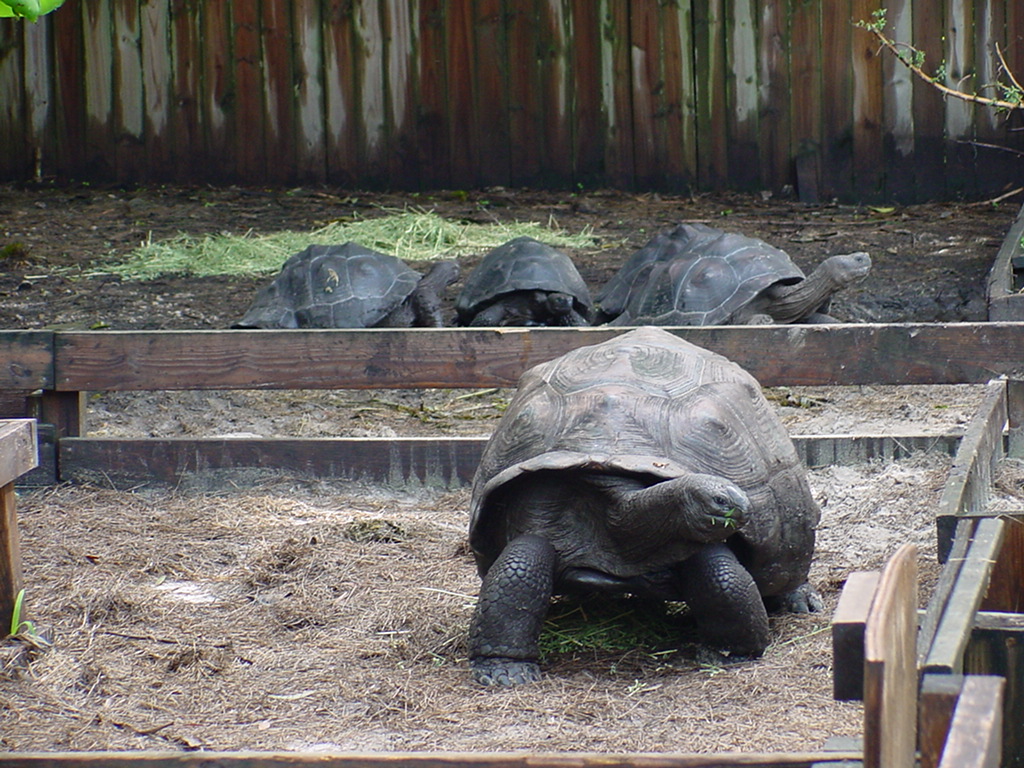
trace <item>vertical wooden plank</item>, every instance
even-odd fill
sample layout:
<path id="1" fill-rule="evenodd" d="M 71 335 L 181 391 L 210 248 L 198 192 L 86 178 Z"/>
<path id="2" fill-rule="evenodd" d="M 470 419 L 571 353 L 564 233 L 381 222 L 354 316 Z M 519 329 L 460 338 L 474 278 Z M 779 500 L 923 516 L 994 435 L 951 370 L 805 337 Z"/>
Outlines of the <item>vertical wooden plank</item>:
<path id="1" fill-rule="evenodd" d="M 864 749 L 864 768 L 911 768 L 915 765 L 918 679 L 916 661 L 917 612 L 917 550 L 914 544 L 904 544 L 891 558 L 883 571 L 867 620 L 865 632 Z"/>
<path id="2" fill-rule="evenodd" d="M 50 14 L 53 29 L 55 97 L 54 121 L 56 141 L 55 173 L 59 178 L 82 177 L 84 163 L 83 142 L 85 119 L 83 92 L 83 42 L 81 24 L 82 15 L 65 6 L 64 12 Z M 0 105 L 7 104 L 6 100 L 0 92 Z M 0 70 L 4 63 L 0 59 Z"/>
<path id="3" fill-rule="evenodd" d="M 509 153 L 509 105 L 506 68 L 514 66 L 508 59 L 504 33 L 502 0 L 477 0 L 473 4 L 473 64 L 475 87 L 473 106 L 477 119 L 478 132 L 474 138 L 479 144 L 479 163 L 476 168 L 476 186 L 508 185 L 510 176 Z"/>
<path id="4" fill-rule="evenodd" d="M 864 636 L 867 619 L 880 577 L 880 572 L 853 572 L 847 577 L 831 622 L 833 657 L 833 698 L 837 700 L 862 700 L 864 695 Z"/>
<path id="5" fill-rule="evenodd" d="M 139 182 L 147 176 L 144 150 L 143 99 L 144 95 L 141 50 L 141 27 L 138 4 L 133 2 L 118 2 L 113 5 L 114 52 L 113 65 L 114 111 L 113 115 L 116 150 L 116 175 L 119 180 L 127 182 Z"/>
<path id="6" fill-rule="evenodd" d="M 418 80 L 418 110 L 416 128 L 417 156 L 421 186 L 427 189 L 443 188 L 451 185 L 449 143 L 449 103 L 446 64 L 446 0 L 421 0 L 419 4 L 417 64 Z M 513 60 L 510 77 L 529 65 L 528 61 Z M 519 142 L 514 139 L 512 145 L 514 149 Z"/>
<path id="7" fill-rule="evenodd" d="M 968 676 L 965 680 L 955 711 L 939 768 L 996 768 L 1007 763 L 1002 762 L 1002 749 L 1004 681 L 1001 677 L 985 676 Z M 1020 724 L 1013 724 L 1012 728 L 1017 729 Z"/>
<path id="8" fill-rule="evenodd" d="M 30 157 L 27 151 L 26 130 L 23 117 L 24 93 L 24 58 L 22 54 L 23 43 L 22 34 L 24 24 L 16 19 L 0 19 L 0 49 L 7 53 L 0 55 L 0 141 L 3 146 L 12 147 L 11 151 L 0 154 L 0 174 L 10 179 L 26 179 L 31 171 Z"/>
<path id="9" fill-rule="evenodd" d="M 360 175 L 362 153 L 359 141 L 358 104 L 356 80 L 353 5 L 349 0 L 329 0 L 324 7 L 324 50 L 327 178 L 331 183 L 346 186 L 355 186 Z"/>
<path id="10" fill-rule="evenodd" d="M 758 25 L 752 0 L 734 0 L 726 5 L 726 76 L 728 104 L 727 111 L 728 159 L 730 188 L 754 191 L 761 186 L 761 159 L 758 143 L 759 122 L 758 73 Z"/>
<path id="11" fill-rule="evenodd" d="M 174 176 L 173 148 L 170 125 L 170 114 L 174 105 L 172 58 L 170 47 L 170 0 L 144 0 L 140 6 L 142 83 L 143 91 L 143 128 L 147 174 L 151 178 L 168 179 Z"/>
<path id="12" fill-rule="evenodd" d="M 1024 516 L 1005 517 L 1004 536 L 989 582 L 987 591 L 981 604 L 981 610 L 1014 613 L 1024 613 Z"/>
<path id="13" fill-rule="evenodd" d="M 853 94 L 853 162 L 854 182 L 858 199 L 870 201 L 884 200 L 885 186 L 885 172 L 882 135 L 883 111 L 882 92 L 883 86 L 881 57 L 876 55 L 877 44 L 874 38 L 867 30 L 854 27 L 852 45 Z M 852 0 L 853 19 L 872 19 L 872 13 L 879 7 L 879 0 Z"/>
<path id="14" fill-rule="evenodd" d="M 265 175 L 268 181 L 274 183 L 290 183 L 295 178 L 295 122 L 292 49 L 292 33 L 289 0 L 262 0 L 262 30 L 261 40 L 262 44 L 265 138 L 265 150 L 267 161 Z M 375 8 L 375 2 L 367 3 Z"/>
<path id="15" fill-rule="evenodd" d="M 991 97 L 1000 95 L 998 91 L 990 86 L 996 82 L 999 75 L 995 50 L 996 45 L 1004 47 L 1006 39 L 1007 3 L 1002 0 L 974 0 L 974 51 L 976 80 L 984 95 Z M 979 193 L 988 194 L 1007 187 L 1015 181 L 1014 163 L 1008 162 L 1010 155 L 997 149 L 978 147 L 975 159 L 975 168 L 979 182 Z M 974 134 L 978 141 L 985 144 L 1001 145 L 1005 137 L 1003 125 L 1005 119 L 992 108 L 979 106 L 975 109 L 974 122 Z"/>
<path id="16" fill-rule="evenodd" d="M 820 184 L 820 161 L 822 149 L 822 65 L 823 55 L 822 28 L 822 5 L 816 0 L 792 0 L 790 7 L 791 18 L 790 37 L 790 105 L 791 154 L 800 166 L 806 163 L 811 173 L 797 178 L 797 191 L 801 200 L 813 202 L 818 200 Z"/>
<path id="17" fill-rule="evenodd" d="M 658 188 L 661 182 L 665 149 L 663 118 L 664 81 L 661 76 L 661 20 L 656 3 L 633 3 L 630 9 L 630 68 L 632 73 L 633 151 L 635 182 L 638 188 Z"/>
<path id="18" fill-rule="evenodd" d="M 915 149 L 914 156 L 917 196 L 918 200 L 944 198 L 946 193 L 944 119 L 944 101 L 941 95 L 929 84 L 915 78 L 913 82 L 913 116 L 915 131 Z M 913 33 L 913 44 L 924 56 L 923 68 L 930 73 L 934 73 L 944 57 L 942 40 L 944 36 L 943 3 L 922 1 L 914 2 L 912 21 Z"/>
<path id="19" fill-rule="evenodd" d="M 540 34 L 541 81 L 542 103 L 541 116 L 545 139 L 542 169 L 542 179 L 546 184 L 556 186 L 571 177 L 573 162 L 572 152 L 570 82 L 569 68 L 571 39 L 567 29 L 564 5 L 565 0 L 538 0 L 538 18 Z"/>
<path id="20" fill-rule="evenodd" d="M 957 98 L 946 98 L 945 103 L 945 117 L 947 192 L 956 195 L 975 195 L 977 188 L 974 164 L 976 149 L 968 143 L 973 139 L 974 105 Z M 973 57 L 973 0 L 945 0 L 945 84 L 950 87 L 970 93 L 976 91 Z"/>
<path id="21" fill-rule="evenodd" d="M 883 147 L 886 176 L 885 180 L 887 199 L 902 203 L 910 203 L 916 199 L 915 186 L 914 134 L 913 111 L 913 76 L 908 68 L 889 52 L 878 51 L 876 55 L 881 58 L 883 78 Z M 886 4 L 887 15 L 885 33 L 892 39 L 903 42 L 912 40 L 912 0 L 890 0 Z"/>
<path id="22" fill-rule="evenodd" d="M 204 145 L 206 149 L 206 178 L 221 183 L 237 179 L 239 156 L 236 148 L 239 138 L 235 107 L 236 92 L 233 80 L 233 35 L 230 4 L 205 3 L 201 6 L 202 82 L 200 113 L 205 130 Z M 248 130 L 242 132 L 242 141 L 248 141 Z"/>
<path id="23" fill-rule="evenodd" d="M 378 188 L 386 185 L 389 144 L 387 119 L 385 49 L 380 5 L 383 0 L 361 0 L 357 6 L 354 18 L 355 42 L 355 66 L 353 73 L 357 80 L 359 103 L 361 150 L 363 157 L 360 182 Z"/>
<path id="24" fill-rule="evenodd" d="M 52 74 L 53 51 L 51 45 L 50 15 L 41 17 L 36 24 L 24 23 L 25 86 L 26 124 L 28 131 L 30 170 L 32 177 L 38 180 L 42 178 L 45 164 L 48 164 L 53 151 L 52 124 L 53 79 Z"/>
<path id="25" fill-rule="evenodd" d="M 1024 764 L 1024 706 L 1024 629 L 1024 615 L 1013 613 L 980 613 L 977 617 L 963 663 L 966 671 L 973 675 L 993 675 L 1005 680 L 1002 739 L 1004 748 L 1002 767 L 1007 768 L 1021 768 Z"/>
<path id="26" fill-rule="evenodd" d="M 823 59 L 821 194 L 823 198 L 837 197 L 848 200 L 853 190 L 853 79 L 851 63 L 852 51 L 852 22 L 861 19 L 851 15 L 853 11 L 850 0 L 834 0 L 822 6 L 822 47 L 826 54 Z"/>
<path id="27" fill-rule="evenodd" d="M 13 481 L 0 486 L 0 638 L 6 637 L 11 623 L 15 601 L 23 583 L 22 567 L 16 513 L 16 498 Z"/>
<path id="28" fill-rule="evenodd" d="M 573 180 L 578 185 L 586 187 L 600 186 L 605 172 L 604 161 L 609 127 L 603 103 L 602 82 L 605 48 L 602 42 L 603 32 L 601 6 L 593 0 L 571 0 L 569 6 L 572 34 L 572 44 L 569 51 L 572 81 L 571 88 L 573 104 L 571 132 L 573 137 Z"/>
<path id="29" fill-rule="evenodd" d="M 964 677 L 958 674 L 929 674 L 923 676 L 919 701 L 918 742 L 920 755 L 919 768 L 937 768 L 941 759 L 947 736 L 963 683 Z"/>
<path id="30" fill-rule="evenodd" d="M 203 159 L 204 151 L 199 117 L 200 85 L 202 67 L 201 46 L 197 0 L 171 0 L 170 12 L 171 56 L 173 71 L 173 98 L 170 115 L 170 129 L 172 140 L 172 166 L 170 171 L 177 180 L 185 181 L 192 180 L 205 164 Z"/>
<path id="31" fill-rule="evenodd" d="M 508 7 L 507 51 L 510 179 L 514 186 L 535 186 L 541 183 L 545 137 L 543 131 L 541 82 L 543 75 L 538 49 L 541 43 L 535 4 L 531 2 L 513 2 Z"/>
<path id="32" fill-rule="evenodd" d="M 418 28 L 418 20 L 414 20 L 411 0 L 388 0 L 386 4 L 387 52 L 388 113 L 389 135 L 389 184 L 407 189 L 419 188 L 419 172 L 415 125 L 416 103 L 416 43 L 413 32 Z"/>
<path id="33" fill-rule="evenodd" d="M 726 126 L 726 77 L 723 0 L 694 0 L 695 71 L 697 87 L 697 117 L 698 145 L 702 148 L 698 155 L 698 167 L 700 184 L 702 188 L 722 189 L 729 185 L 728 145 L 729 141 Z"/>
<path id="34" fill-rule="evenodd" d="M 96 0 L 81 5 L 83 35 L 84 81 L 86 120 L 85 130 L 86 176 L 92 180 L 111 180 L 115 174 L 114 160 L 115 154 L 111 129 L 113 109 L 112 74 L 112 32 L 110 0 Z"/>
<path id="35" fill-rule="evenodd" d="M 791 180 L 791 160 L 793 155 L 790 142 L 792 134 L 790 123 L 792 112 L 791 103 L 792 85 L 790 77 L 788 54 L 791 48 L 789 9 L 786 1 L 761 2 L 757 44 L 758 48 L 758 154 L 761 159 L 761 187 L 778 192 Z M 800 110 L 806 109 L 808 105 L 799 105 Z"/>
<path id="36" fill-rule="evenodd" d="M 696 100 L 693 49 L 694 45 L 692 0 L 680 0 L 679 3 L 662 5 L 664 38 L 666 91 L 670 94 L 671 98 L 668 120 L 673 173 L 668 180 L 669 187 L 674 191 L 681 191 L 695 185 L 697 178 L 697 157 L 698 149 L 695 118 Z"/>
<path id="37" fill-rule="evenodd" d="M 295 45 L 296 126 L 295 131 L 297 181 L 301 183 L 322 183 L 326 178 L 326 139 L 324 119 L 324 105 L 322 45 L 323 28 L 319 0 L 296 0 L 293 4 L 293 22 Z"/>
<path id="38" fill-rule="evenodd" d="M 633 147 L 632 86 L 630 72 L 630 37 L 629 33 L 630 5 L 613 0 L 600 0 L 601 21 L 603 30 L 601 61 L 602 101 L 607 120 L 608 139 L 606 147 L 605 164 L 607 171 L 607 183 L 622 189 L 632 189 L 635 185 L 635 171 L 633 159 Z"/>
<path id="39" fill-rule="evenodd" d="M 468 0 L 450 0 L 448 7 L 448 60 L 449 130 L 452 184 L 457 187 L 471 187 L 475 185 L 477 164 L 479 160 L 477 138 L 479 134 L 478 120 L 473 95 L 475 84 L 473 74 L 474 53 L 473 48 L 473 3 Z"/>

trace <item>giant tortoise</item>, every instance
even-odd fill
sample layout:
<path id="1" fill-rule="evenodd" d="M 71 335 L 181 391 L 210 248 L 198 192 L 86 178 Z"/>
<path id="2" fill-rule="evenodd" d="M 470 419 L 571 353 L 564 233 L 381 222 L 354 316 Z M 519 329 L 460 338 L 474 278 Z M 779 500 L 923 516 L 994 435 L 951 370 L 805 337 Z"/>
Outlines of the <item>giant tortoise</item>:
<path id="1" fill-rule="evenodd" d="M 827 312 L 831 297 L 838 291 L 864 279 L 872 268 L 868 253 L 859 252 L 833 256 L 826 259 L 807 277 L 785 252 L 757 238 L 726 232 L 701 224 L 685 224 L 655 238 L 628 260 L 600 294 L 601 312 L 614 325 L 695 326 L 733 324 L 837 322 Z"/>
<path id="2" fill-rule="evenodd" d="M 737 364 L 655 327 L 642 327 L 595 346 L 582 347 L 524 372 L 517 392 L 485 448 L 474 479 L 469 539 L 483 583 L 468 637 L 473 679 L 487 685 L 513 685 L 539 679 L 538 640 L 549 601 L 554 593 L 597 590 L 686 603 L 709 649 L 747 656 L 760 656 L 769 641 L 767 607 L 800 611 L 819 610 L 822 603 L 807 581 L 820 513 L 791 440 L 762 395 L 758 382 Z"/>
<path id="3" fill-rule="evenodd" d="M 452 260 L 439 261 L 423 276 L 396 257 L 378 252 L 353 242 L 340 245 L 312 245 L 288 259 L 275 279 L 259 291 L 247 312 L 233 327 L 238 328 L 315 328 L 442 327 L 441 294 L 458 276 L 458 265 Z"/>

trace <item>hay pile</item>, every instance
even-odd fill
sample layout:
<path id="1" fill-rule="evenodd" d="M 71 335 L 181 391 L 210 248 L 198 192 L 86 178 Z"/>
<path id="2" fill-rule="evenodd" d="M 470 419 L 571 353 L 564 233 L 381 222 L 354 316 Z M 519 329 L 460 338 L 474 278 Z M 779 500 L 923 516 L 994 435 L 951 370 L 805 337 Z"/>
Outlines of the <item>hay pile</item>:
<path id="1" fill-rule="evenodd" d="M 832 702 L 829 618 L 843 580 L 851 570 L 877 568 L 908 538 L 919 543 L 926 580 L 935 576 L 932 514 L 950 461 L 944 456 L 923 456 L 903 462 L 814 471 L 811 480 L 825 511 L 812 579 L 827 601 L 825 614 L 773 619 L 774 643 L 761 661 L 730 666 L 703 666 L 686 636 L 632 649 L 587 648 L 559 643 L 568 626 L 550 628 L 544 681 L 515 690 L 491 691 L 469 683 L 463 642 L 479 580 L 464 544 L 468 491 L 413 491 L 269 478 L 256 485 L 218 494 L 165 490 L 120 492 L 90 487 L 61 487 L 24 494 L 19 500 L 29 617 L 54 636 L 52 649 L 33 649 L 11 640 L 0 655 L 0 747 L 10 750 L 187 749 L 581 751 L 788 751 L 820 748 L 829 736 L 861 733 L 861 706 Z M 630 613 L 618 621 L 628 633 L 640 619 Z M 558 607 L 554 614 L 592 610 Z"/>

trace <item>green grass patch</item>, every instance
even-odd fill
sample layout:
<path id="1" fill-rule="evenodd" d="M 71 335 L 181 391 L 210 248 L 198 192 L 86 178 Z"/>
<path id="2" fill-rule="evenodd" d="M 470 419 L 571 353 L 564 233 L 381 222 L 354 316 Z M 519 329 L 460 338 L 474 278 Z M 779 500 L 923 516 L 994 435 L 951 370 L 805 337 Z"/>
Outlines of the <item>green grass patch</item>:
<path id="1" fill-rule="evenodd" d="M 489 223 L 485 224 L 446 219 L 432 211 L 404 209 L 387 212 L 378 217 L 335 222 L 311 232 L 282 231 L 270 234 L 180 236 L 162 241 L 148 241 L 128 254 L 103 264 L 89 274 L 113 274 L 130 280 L 147 280 L 170 274 L 199 276 L 232 275 L 253 277 L 277 273 L 287 258 L 313 244 L 342 244 L 351 240 L 366 247 L 412 261 L 481 254 L 515 237 L 529 236 L 556 247 L 591 248 L 596 244 L 589 230 L 576 235 L 536 222 Z"/>
<path id="2" fill-rule="evenodd" d="M 581 653 L 598 654 L 638 651 L 649 654 L 658 654 L 668 649 L 676 650 L 680 645 L 689 623 L 685 615 L 685 607 L 677 603 L 657 603 L 627 598 L 617 599 L 604 596 L 599 599 L 563 599 L 554 603 L 545 622 L 540 641 L 540 656 L 543 661 L 555 656 L 574 656 Z"/>

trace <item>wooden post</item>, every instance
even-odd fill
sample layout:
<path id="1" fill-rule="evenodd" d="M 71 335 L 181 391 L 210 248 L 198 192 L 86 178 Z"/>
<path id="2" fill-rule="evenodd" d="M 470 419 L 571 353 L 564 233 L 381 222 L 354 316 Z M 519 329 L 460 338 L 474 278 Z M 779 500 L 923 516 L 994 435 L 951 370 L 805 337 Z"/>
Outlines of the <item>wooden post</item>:
<path id="1" fill-rule="evenodd" d="M 1001 765 L 1002 745 L 1003 679 L 999 677 L 971 675 L 965 678 L 963 688 L 956 707 L 939 768 L 997 768 Z"/>
<path id="2" fill-rule="evenodd" d="M 1007 456 L 1014 458 L 1024 457 L 1024 379 L 1011 375 L 1006 382 L 1008 421 L 1008 439 Z"/>
<path id="3" fill-rule="evenodd" d="M 14 480 L 37 465 L 37 454 L 35 423 L 30 420 L 0 421 L 0 637 L 5 637 L 10 627 L 16 598 L 22 586 L 21 558 L 16 516 Z"/>
<path id="4" fill-rule="evenodd" d="M 918 744 L 920 756 L 920 768 L 937 768 L 939 764 L 964 680 L 963 675 L 945 674 L 928 674 L 923 677 L 919 699 L 919 721 Z"/>
<path id="5" fill-rule="evenodd" d="M 917 582 L 917 547 L 906 543 L 891 557 L 883 572 L 867 620 L 865 631 L 864 698 L 864 768 L 914 768 L 916 763 L 917 702 L 918 677 L 916 660 L 917 614 L 918 593 Z"/>
<path id="6" fill-rule="evenodd" d="M 864 641 L 865 627 L 870 608 L 880 577 L 880 572 L 854 572 L 848 576 L 832 619 L 833 671 L 833 697 L 837 700 L 862 700 L 864 695 Z"/>

